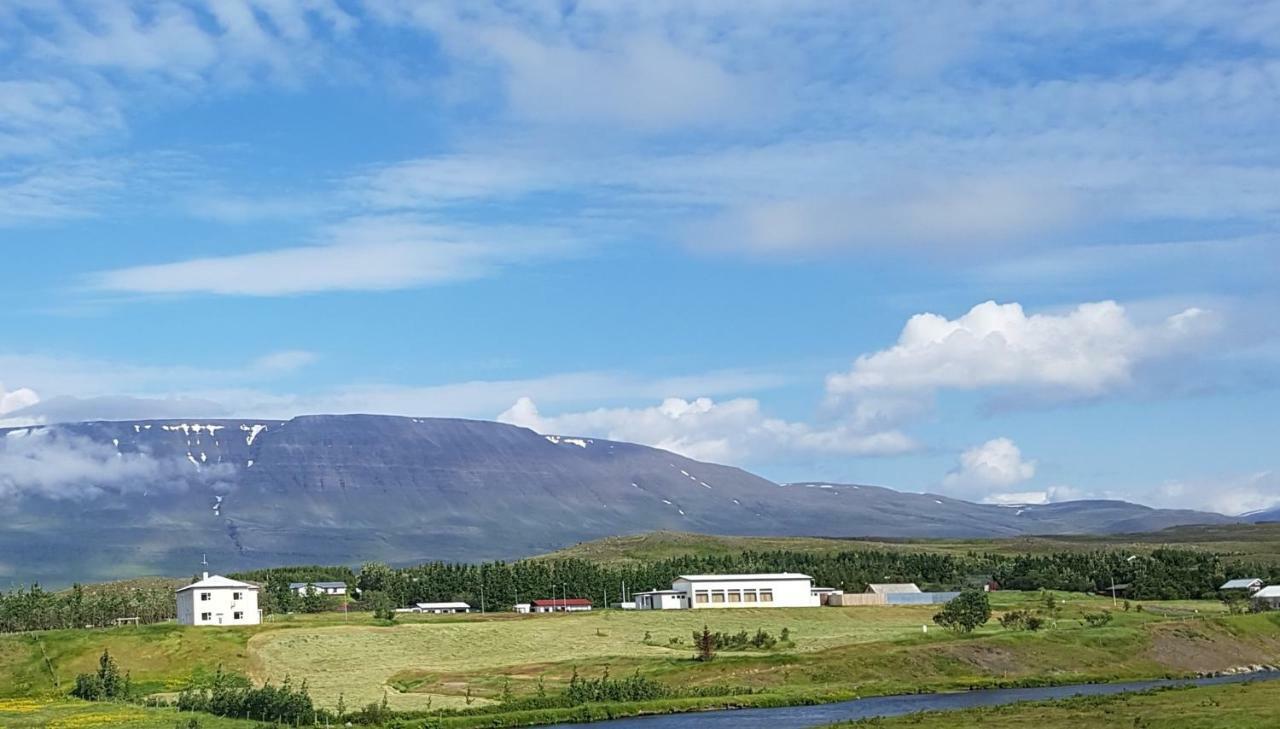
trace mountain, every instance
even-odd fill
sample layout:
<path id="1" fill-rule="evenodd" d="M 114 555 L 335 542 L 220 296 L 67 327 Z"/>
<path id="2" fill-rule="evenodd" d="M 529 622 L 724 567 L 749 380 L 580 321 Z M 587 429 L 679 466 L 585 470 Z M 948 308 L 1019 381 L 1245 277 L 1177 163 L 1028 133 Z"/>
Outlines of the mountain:
<path id="1" fill-rule="evenodd" d="M 1254 523 L 1269 522 L 1280 522 L 1280 507 L 1272 509 L 1252 512 L 1241 516 L 1243 520 Z"/>
<path id="2" fill-rule="evenodd" d="M 0 431 L 0 578 L 52 582 L 194 572 L 206 553 L 211 568 L 221 571 L 286 564 L 385 561 L 511 559 L 601 537 L 662 529 L 738 535 L 912 536 L 961 537 L 1147 531 L 1177 524 L 1231 522 L 1217 514 L 1160 510 L 1117 501 L 1079 502 L 1011 508 L 861 485 L 816 483 L 779 485 L 740 469 L 695 461 L 658 449 L 622 442 L 546 435 L 494 422 L 360 415 L 298 417 L 291 420 L 237 420 L 92 422 Z"/>

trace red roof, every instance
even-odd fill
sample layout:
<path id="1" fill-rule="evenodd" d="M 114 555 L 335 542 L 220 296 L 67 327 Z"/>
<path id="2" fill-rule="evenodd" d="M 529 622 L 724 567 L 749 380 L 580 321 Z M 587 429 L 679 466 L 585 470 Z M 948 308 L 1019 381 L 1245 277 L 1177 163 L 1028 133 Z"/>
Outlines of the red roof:
<path id="1" fill-rule="evenodd" d="M 542 607 L 571 606 L 581 607 L 582 606 L 591 606 L 592 602 L 588 599 L 582 598 L 559 598 L 555 599 L 539 599 L 532 602 L 533 606 Z"/>

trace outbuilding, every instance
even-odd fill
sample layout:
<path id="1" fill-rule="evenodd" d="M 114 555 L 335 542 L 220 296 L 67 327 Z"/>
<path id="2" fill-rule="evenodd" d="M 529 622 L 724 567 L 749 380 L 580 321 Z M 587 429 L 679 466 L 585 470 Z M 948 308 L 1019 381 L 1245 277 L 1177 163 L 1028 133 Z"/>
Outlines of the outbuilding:
<path id="1" fill-rule="evenodd" d="M 455 601 L 453 602 L 423 602 L 417 603 L 411 608 L 411 612 L 420 613 L 443 614 L 463 614 L 471 612 L 472 608 L 467 602 Z"/>
<path id="2" fill-rule="evenodd" d="M 333 581 L 322 581 L 320 582 L 300 582 L 290 583 L 289 590 L 300 595 L 306 595 L 309 589 L 313 589 L 318 593 L 324 595 L 343 595 L 347 594 L 347 586 L 345 582 Z"/>
<path id="3" fill-rule="evenodd" d="M 258 606 L 259 587 L 251 583 L 240 581 L 217 575 L 210 576 L 206 571 L 201 580 L 176 590 L 176 608 L 177 622 L 182 625 L 201 626 L 227 625 L 232 626 L 257 625 L 261 623 L 261 612 Z"/>
<path id="4" fill-rule="evenodd" d="M 637 609 L 695 609 L 749 607 L 815 607 L 821 605 L 821 595 L 814 591 L 812 578 L 807 575 L 792 573 L 768 573 L 764 574 L 719 574 L 681 575 L 673 581 L 671 590 L 658 590 L 635 594 Z"/>
<path id="5" fill-rule="evenodd" d="M 918 586 L 913 583 L 874 583 L 868 585 L 867 593 L 880 595 L 899 594 L 919 594 L 921 591 Z"/>
<path id="6" fill-rule="evenodd" d="M 531 604 L 533 613 L 572 612 L 591 611 L 593 602 L 585 598 L 557 598 L 555 599 L 547 599 L 533 600 Z"/>
<path id="7" fill-rule="evenodd" d="M 1261 609 L 1273 610 L 1280 609 L 1280 586 L 1271 586 L 1260 589 L 1252 595 L 1252 599 L 1255 606 Z"/>
<path id="8" fill-rule="evenodd" d="M 1229 580 L 1218 589 L 1221 591 L 1239 591 L 1246 592 L 1251 595 L 1256 593 L 1263 588 L 1264 584 L 1263 580 L 1256 578 L 1242 578 Z"/>

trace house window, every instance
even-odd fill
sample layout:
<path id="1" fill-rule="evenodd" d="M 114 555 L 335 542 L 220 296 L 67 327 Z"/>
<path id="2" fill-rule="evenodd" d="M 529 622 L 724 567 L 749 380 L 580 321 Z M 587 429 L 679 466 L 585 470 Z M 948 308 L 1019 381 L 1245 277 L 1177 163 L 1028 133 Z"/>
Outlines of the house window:
<path id="1" fill-rule="evenodd" d="M 207 601 L 211 600 L 212 594 L 208 592 L 201 592 L 200 595 L 200 601 Z"/>
<path id="2" fill-rule="evenodd" d="M 695 602 L 699 604 L 705 604 L 709 602 L 709 593 L 706 591 L 698 591 L 695 595 Z"/>
<path id="3" fill-rule="evenodd" d="M 243 597 L 243 592 L 233 592 L 232 597 L 233 601 L 240 601 Z"/>
<path id="4" fill-rule="evenodd" d="M 739 603 L 742 599 L 740 591 L 730 591 L 728 594 L 728 601 L 731 603 Z"/>
<path id="5" fill-rule="evenodd" d="M 773 602 L 773 595 L 772 590 L 761 590 L 759 594 L 759 598 L 760 602 Z"/>
<path id="6" fill-rule="evenodd" d="M 206 612 L 201 613 L 201 621 L 208 621 L 212 619 L 212 613 Z"/>
<path id="7" fill-rule="evenodd" d="M 757 602 L 756 592 L 755 590 L 743 590 L 743 598 L 744 602 Z"/>
<path id="8" fill-rule="evenodd" d="M 233 615 L 233 619 L 236 620 L 242 620 L 245 613 L 241 612 L 234 612 Z"/>
<path id="9" fill-rule="evenodd" d="M 712 602 L 718 604 L 726 602 L 725 591 L 714 591 L 711 596 Z"/>

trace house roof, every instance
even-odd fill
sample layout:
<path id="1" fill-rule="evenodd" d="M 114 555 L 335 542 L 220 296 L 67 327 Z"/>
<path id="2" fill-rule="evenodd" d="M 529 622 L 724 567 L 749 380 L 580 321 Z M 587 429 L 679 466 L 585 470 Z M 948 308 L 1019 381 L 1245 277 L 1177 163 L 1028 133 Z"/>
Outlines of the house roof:
<path id="1" fill-rule="evenodd" d="M 922 591 L 913 583 L 877 583 L 868 585 L 868 590 L 873 593 L 878 594 L 892 594 L 919 593 Z"/>
<path id="2" fill-rule="evenodd" d="M 1266 598 L 1271 599 L 1280 598 L 1280 586 L 1269 586 L 1271 587 L 1266 587 L 1253 594 L 1253 598 Z"/>
<path id="3" fill-rule="evenodd" d="M 421 609 L 470 609 L 471 607 L 467 602 L 422 602 L 420 603 L 415 603 L 415 607 Z"/>
<path id="4" fill-rule="evenodd" d="M 316 582 L 300 582 L 290 583 L 289 588 L 295 590 L 309 586 L 313 586 L 317 588 L 346 588 L 346 583 L 339 581 L 318 581 Z"/>
<path id="5" fill-rule="evenodd" d="M 1246 589 L 1262 584 L 1262 580 L 1258 578 L 1243 578 L 1230 580 L 1222 585 L 1219 590 Z"/>
<path id="6" fill-rule="evenodd" d="M 175 592 L 181 592 L 193 589 L 203 589 L 234 588 L 250 590 L 259 590 L 258 586 L 251 583 L 235 580 L 218 575 L 212 575 L 179 589 Z"/>
<path id="7" fill-rule="evenodd" d="M 691 582 L 726 581 L 754 581 L 777 580 L 813 580 L 809 575 L 794 573 L 761 573 L 759 574 L 717 574 L 681 575 L 676 579 Z"/>
<path id="8" fill-rule="evenodd" d="M 584 598 L 557 598 L 555 599 L 539 599 L 531 601 L 534 606 L 592 606 L 591 600 Z"/>
<path id="9" fill-rule="evenodd" d="M 686 592 L 678 590 L 652 590 L 640 592 L 632 593 L 633 595 L 649 595 L 672 594 L 682 595 Z"/>

